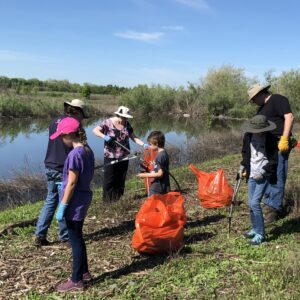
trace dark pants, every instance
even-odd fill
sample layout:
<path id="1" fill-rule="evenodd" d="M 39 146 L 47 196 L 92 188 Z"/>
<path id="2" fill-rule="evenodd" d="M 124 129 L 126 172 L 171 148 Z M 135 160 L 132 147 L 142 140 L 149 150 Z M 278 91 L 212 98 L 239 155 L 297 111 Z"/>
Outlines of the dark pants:
<path id="1" fill-rule="evenodd" d="M 71 278 L 73 282 L 77 282 L 82 280 L 83 278 L 83 274 L 87 272 L 88 272 L 88 267 L 86 247 L 83 237 L 83 231 L 82 233 L 83 225 L 84 221 L 74 221 L 66 220 L 69 238 L 70 244 L 71 242 L 73 260 L 72 269 L 72 274 Z"/>
<path id="2" fill-rule="evenodd" d="M 128 161 L 124 161 L 115 164 L 106 166 L 104 169 L 104 173 L 103 196 L 103 201 L 105 202 L 109 202 L 119 200 L 120 198 L 124 193 L 125 183 L 129 162 Z M 104 164 L 108 164 L 115 159 L 104 158 Z"/>

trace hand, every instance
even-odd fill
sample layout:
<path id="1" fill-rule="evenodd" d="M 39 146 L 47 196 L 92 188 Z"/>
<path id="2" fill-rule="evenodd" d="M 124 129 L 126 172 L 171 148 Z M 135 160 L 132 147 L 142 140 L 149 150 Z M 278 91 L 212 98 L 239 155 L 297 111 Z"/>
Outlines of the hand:
<path id="1" fill-rule="evenodd" d="M 289 138 L 285 136 L 281 136 L 278 146 L 279 151 L 283 153 L 288 151 L 289 149 Z"/>
<path id="2" fill-rule="evenodd" d="M 237 180 L 245 178 L 247 174 L 244 166 L 242 165 L 241 165 L 237 174 Z"/>
<path id="3" fill-rule="evenodd" d="M 149 148 L 149 144 L 145 143 L 144 142 L 143 147 L 144 149 L 148 150 Z"/>
<path id="4" fill-rule="evenodd" d="M 56 218 L 59 222 L 63 220 L 65 212 L 66 209 L 68 205 L 62 202 L 60 202 L 58 209 L 56 213 Z"/>
<path id="5" fill-rule="evenodd" d="M 254 180 L 257 181 L 261 181 L 263 179 L 266 172 L 263 170 L 261 171 L 254 176 L 253 177 Z"/>
<path id="6" fill-rule="evenodd" d="M 146 173 L 140 173 L 136 175 L 137 177 L 142 178 L 146 178 L 147 177 Z"/>
<path id="7" fill-rule="evenodd" d="M 112 139 L 112 137 L 105 135 L 103 136 L 105 137 L 103 137 L 106 142 L 110 142 Z"/>

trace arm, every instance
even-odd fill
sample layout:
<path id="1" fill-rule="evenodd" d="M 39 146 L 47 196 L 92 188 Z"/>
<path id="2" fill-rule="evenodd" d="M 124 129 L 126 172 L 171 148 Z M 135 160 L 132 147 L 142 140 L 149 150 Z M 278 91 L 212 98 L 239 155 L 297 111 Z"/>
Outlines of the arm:
<path id="1" fill-rule="evenodd" d="M 68 177 L 68 182 L 66 187 L 65 190 L 62 201 L 60 203 L 56 214 L 56 218 L 60 223 L 64 218 L 65 212 L 67 208 L 68 204 L 72 197 L 78 180 L 79 172 L 75 170 L 69 170 Z"/>
<path id="2" fill-rule="evenodd" d="M 164 173 L 162 169 L 159 169 L 161 170 L 157 170 L 159 171 L 155 173 L 141 173 L 137 175 L 137 177 L 142 178 L 159 178 L 163 177 Z"/>
<path id="3" fill-rule="evenodd" d="M 71 199 L 73 194 L 78 180 L 79 174 L 79 172 L 75 170 L 69 170 L 68 177 L 68 182 L 66 187 L 65 190 L 62 201 L 63 204 L 68 204 L 70 200 Z"/>
<path id="4" fill-rule="evenodd" d="M 137 144 L 141 146 L 144 146 L 145 143 L 133 133 L 130 135 L 130 137 L 132 140 L 133 141 Z"/>
<path id="5" fill-rule="evenodd" d="M 101 132 L 102 128 L 103 127 L 100 127 L 99 125 L 97 126 L 93 129 L 93 132 L 97 137 L 104 138 L 104 137 L 106 135 Z"/>
<path id="6" fill-rule="evenodd" d="M 292 113 L 289 113 L 284 115 L 284 127 L 283 136 L 288 137 L 289 137 L 292 130 L 293 125 L 294 121 L 294 117 Z"/>

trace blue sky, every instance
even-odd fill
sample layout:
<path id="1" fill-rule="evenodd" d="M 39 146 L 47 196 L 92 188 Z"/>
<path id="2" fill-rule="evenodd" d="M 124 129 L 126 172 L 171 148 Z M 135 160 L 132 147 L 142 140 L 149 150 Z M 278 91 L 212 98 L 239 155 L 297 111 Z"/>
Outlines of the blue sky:
<path id="1" fill-rule="evenodd" d="M 263 0 L 117 0 L 53 0 L 49 1 L 33 0 L 0 0 L 0 76 L 48 79 L 67 79 L 73 82 L 89 82 L 99 84 L 114 84 L 132 86 L 141 83 L 155 83 L 168 84 L 173 86 L 184 85 L 189 81 L 196 82 L 205 74 L 210 67 L 218 67 L 224 64 L 231 64 L 235 66 L 245 68 L 247 75 L 262 78 L 265 71 L 272 69 L 277 72 L 292 68 L 298 68 L 300 61 L 299 17 L 300 1 L 294 0 L 279 1 Z"/>

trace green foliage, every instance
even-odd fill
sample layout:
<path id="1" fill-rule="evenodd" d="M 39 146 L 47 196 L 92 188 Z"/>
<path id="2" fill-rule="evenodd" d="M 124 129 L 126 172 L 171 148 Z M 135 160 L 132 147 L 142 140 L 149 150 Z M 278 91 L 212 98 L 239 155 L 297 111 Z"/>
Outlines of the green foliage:
<path id="1" fill-rule="evenodd" d="M 35 93 L 39 91 L 52 92 L 61 92 L 78 93 L 85 89 L 87 84 L 82 85 L 75 83 L 71 83 L 67 80 L 49 80 L 43 81 L 36 79 L 28 79 L 28 80 L 21 78 L 9 78 L 4 76 L 0 76 L 0 91 L 5 92 L 9 90 L 14 90 L 17 94 L 21 93 L 26 94 Z M 112 95 L 116 96 L 122 93 L 128 89 L 124 87 L 120 87 L 115 85 L 108 85 L 104 86 L 102 85 L 88 84 L 90 90 L 90 94 L 99 94 Z"/>
<path id="2" fill-rule="evenodd" d="M 125 93 L 120 98 L 120 103 L 128 106 L 138 112 L 145 113 L 155 113 L 158 111 L 161 113 L 186 113 L 205 116 L 209 115 L 218 116 L 222 115 L 231 116 L 232 112 L 236 118 L 238 113 L 242 112 L 246 102 L 247 96 L 247 91 L 250 81 L 245 75 L 243 69 L 237 69 L 231 66 L 224 66 L 218 69 L 211 69 L 198 85 L 190 83 L 187 88 L 180 87 L 176 89 L 168 86 L 164 87 L 160 85 L 154 85 L 150 87 L 144 85 L 140 85 Z M 253 111 L 247 108 L 244 113 L 240 113 L 243 117 Z"/>
<path id="3" fill-rule="evenodd" d="M 86 99 L 90 99 L 91 93 L 91 89 L 90 87 L 86 82 L 81 89 L 81 93 L 82 97 Z"/>
<path id="4" fill-rule="evenodd" d="M 287 97 L 289 100 L 293 110 L 296 116 L 300 117 L 300 113 L 299 109 L 300 105 L 300 101 L 299 97 L 300 93 L 300 69 L 291 69 L 293 70 L 283 72 L 279 75 L 275 76 L 273 75 L 272 71 L 266 73 L 265 78 L 267 83 L 271 84 L 271 91 L 275 93 L 279 93 Z"/>

